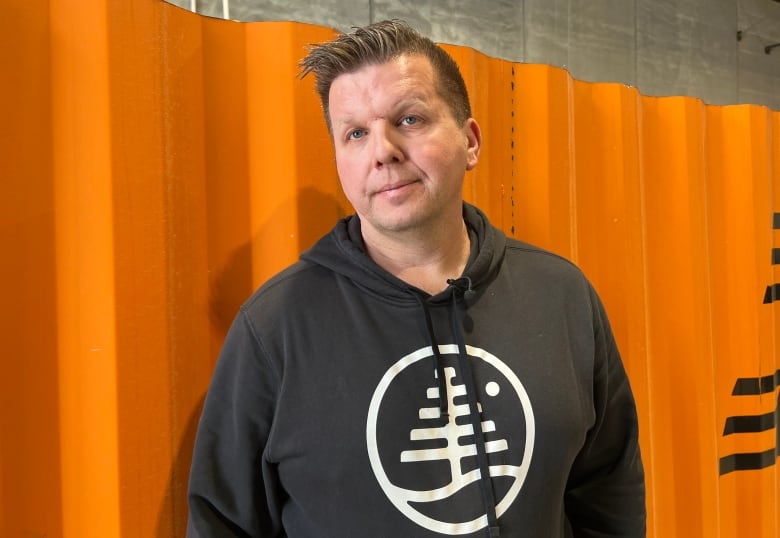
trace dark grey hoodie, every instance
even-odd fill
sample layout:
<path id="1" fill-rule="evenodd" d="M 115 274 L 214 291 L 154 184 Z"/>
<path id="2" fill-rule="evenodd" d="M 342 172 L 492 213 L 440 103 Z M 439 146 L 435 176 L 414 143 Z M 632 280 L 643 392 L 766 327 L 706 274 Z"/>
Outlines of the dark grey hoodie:
<path id="1" fill-rule="evenodd" d="M 487 536 L 535 538 L 645 536 L 645 494 L 635 404 L 602 304 L 577 267 L 556 255 L 505 237 L 478 209 L 466 204 L 463 213 L 471 237 L 472 253 L 463 275 L 455 275 L 435 297 L 403 282 L 373 263 L 363 250 L 358 217 L 345 218 L 295 264 L 263 285 L 242 307 L 226 339 L 207 397 L 197 436 L 189 486 L 188 537 L 258 537 L 325 538 Z"/>

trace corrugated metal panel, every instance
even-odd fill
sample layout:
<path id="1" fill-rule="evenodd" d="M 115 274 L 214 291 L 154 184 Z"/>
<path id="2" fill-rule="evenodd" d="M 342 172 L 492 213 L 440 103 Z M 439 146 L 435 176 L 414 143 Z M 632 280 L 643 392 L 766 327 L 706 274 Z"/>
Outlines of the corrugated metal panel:
<path id="1" fill-rule="evenodd" d="M 203 18 L 159 1 L 31 3 L 11 0 L 0 23 L 2 140 L 0 233 L 6 254 L 0 272 L 7 300 L 2 316 L 5 375 L 1 377 L 0 526 L 1 536 L 184 536 L 185 488 L 196 421 L 215 357 L 238 304 L 261 282 L 290 262 L 350 208 L 339 189 L 329 140 L 309 81 L 297 81 L 295 67 L 305 44 L 331 38 L 332 30 L 297 23 L 237 23 Z M 447 47 L 462 65 L 486 139 L 482 160 L 465 184 L 465 197 L 483 207 L 506 232 L 568 256 L 586 270 L 605 300 L 637 395 L 650 493 L 650 537 L 777 537 L 779 532 L 777 303 L 780 285 L 780 112 L 752 106 L 712 107 L 690 98 L 651 98 L 623 85 L 576 82 L 563 69 L 495 60 L 465 47 Z"/>

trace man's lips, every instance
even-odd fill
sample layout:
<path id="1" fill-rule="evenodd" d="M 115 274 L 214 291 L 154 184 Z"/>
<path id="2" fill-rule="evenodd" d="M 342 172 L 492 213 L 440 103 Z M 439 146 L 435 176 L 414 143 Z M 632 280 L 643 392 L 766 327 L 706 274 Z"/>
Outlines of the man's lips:
<path id="1" fill-rule="evenodd" d="M 376 191 L 376 194 L 391 194 L 417 182 L 417 180 L 406 180 L 393 183 L 382 187 Z"/>

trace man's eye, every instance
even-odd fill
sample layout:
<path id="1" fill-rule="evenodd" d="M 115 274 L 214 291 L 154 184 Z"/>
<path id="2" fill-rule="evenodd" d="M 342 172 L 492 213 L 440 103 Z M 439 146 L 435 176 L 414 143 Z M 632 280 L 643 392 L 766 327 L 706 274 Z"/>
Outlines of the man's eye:
<path id="1" fill-rule="evenodd" d="M 359 139 L 363 137 L 365 135 L 365 131 L 361 129 L 355 129 L 351 131 L 350 131 L 348 135 L 348 139 L 353 140 Z"/>
<path id="2" fill-rule="evenodd" d="M 417 117 L 413 116 L 407 116 L 403 118 L 402 117 L 401 123 L 408 126 L 411 125 L 417 124 L 419 120 Z"/>

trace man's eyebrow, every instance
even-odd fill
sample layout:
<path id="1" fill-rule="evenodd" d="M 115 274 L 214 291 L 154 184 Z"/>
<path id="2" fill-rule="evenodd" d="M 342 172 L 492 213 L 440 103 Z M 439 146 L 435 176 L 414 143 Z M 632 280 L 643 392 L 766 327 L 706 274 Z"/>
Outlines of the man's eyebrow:
<path id="1" fill-rule="evenodd" d="M 427 108 L 429 107 L 428 100 L 423 96 L 419 95 L 415 95 L 401 100 L 395 104 L 392 108 L 394 110 L 402 109 L 417 106 L 421 106 Z"/>
<path id="2" fill-rule="evenodd" d="M 349 115 L 341 116 L 336 118 L 332 118 L 332 124 L 334 130 L 343 128 L 349 126 L 354 125 L 355 121 L 353 115 Z"/>

